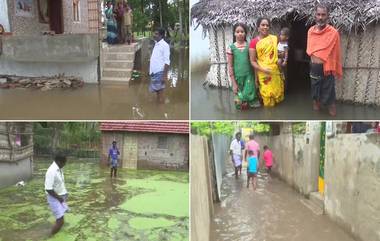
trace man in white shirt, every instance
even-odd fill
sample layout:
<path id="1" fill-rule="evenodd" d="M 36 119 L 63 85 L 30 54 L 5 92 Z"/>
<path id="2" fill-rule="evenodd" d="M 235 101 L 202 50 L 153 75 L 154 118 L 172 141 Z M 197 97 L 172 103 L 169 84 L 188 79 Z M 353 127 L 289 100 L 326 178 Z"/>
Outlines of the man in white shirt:
<path id="1" fill-rule="evenodd" d="M 161 29 L 156 30 L 154 34 L 155 46 L 154 46 L 150 60 L 150 68 L 149 73 L 151 77 L 151 83 L 148 89 L 152 92 L 156 92 L 159 102 L 163 103 L 164 100 L 163 91 L 165 87 L 165 83 L 168 78 L 168 73 L 170 62 L 170 46 L 166 43 L 164 39 L 165 33 L 165 29 L 159 28 Z"/>
<path id="2" fill-rule="evenodd" d="M 241 133 L 239 132 L 238 131 L 235 135 L 235 139 L 231 142 L 230 147 L 230 151 L 231 159 L 234 165 L 235 169 L 235 178 L 238 178 L 238 173 L 240 170 L 240 174 L 241 176 L 242 166 L 242 144 L 240 138 L 241 140 Z"/>
<path id="3" fill-rule="evenodd" d="M 56 222 L 52 229 L 51 234 L 53 235 L 60 230 L 64 223 L 64 212 L 68 211 L 68 207 L 66 203 L 67 195 L 67 191 L 65 187 L 63 171 L 62 170 L 66 163 L 66 156 L 59 154 L 57 154 L 54 159 L 54 161 L 47 170 L 45 177 L 45 189 L 47 196 L 47 200 L 50 207 L 56 219 Z"/>

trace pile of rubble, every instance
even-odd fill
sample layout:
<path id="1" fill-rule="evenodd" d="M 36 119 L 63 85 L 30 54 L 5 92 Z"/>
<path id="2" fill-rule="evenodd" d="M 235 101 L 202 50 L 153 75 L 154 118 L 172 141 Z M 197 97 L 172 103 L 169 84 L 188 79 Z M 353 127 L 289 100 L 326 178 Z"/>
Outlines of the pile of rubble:
<path id="1" fill-rule="evenodd" d="M 69 89 L 68 88 L 74 89 L 82 87 L 84 85 L 84 81 L 80 78 L 69 76 L 60 75 L 49 77 L 25 77 L 5 75 L 0 75 L 0 88 L 9 88 L 7 89 L 16 88 L 26 88 L 39 89 L 45 91 L 57 88 Z"/>

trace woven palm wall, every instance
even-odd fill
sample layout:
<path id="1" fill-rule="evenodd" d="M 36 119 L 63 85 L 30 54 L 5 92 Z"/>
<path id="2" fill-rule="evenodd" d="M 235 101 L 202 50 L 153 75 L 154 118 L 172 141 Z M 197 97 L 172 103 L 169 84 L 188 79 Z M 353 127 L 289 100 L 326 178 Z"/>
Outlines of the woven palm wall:
<path id="1" fill-rule="evenodd" d="M 371 24 L 367 28 L 365 32 L 354 34 L 341 33 L 341 43 L 343 74 L 343 80 L 336 80 L 336 91 L 337 99 L 343 101 L 371 105 L 380 105 L 380 25 Z M 210 59 L 211 65 L 206 80 L 207 84 L 212 86 L 229 88 L 231 85 L 228 72 L 226 54 L 226 49 L 233 41 L 233 35 L 232 26 L 213 28 L 208 29 L 209 40 L 210 44 Z M 274 25 L 272 31 L 276 33 L 279 26 Z"/>

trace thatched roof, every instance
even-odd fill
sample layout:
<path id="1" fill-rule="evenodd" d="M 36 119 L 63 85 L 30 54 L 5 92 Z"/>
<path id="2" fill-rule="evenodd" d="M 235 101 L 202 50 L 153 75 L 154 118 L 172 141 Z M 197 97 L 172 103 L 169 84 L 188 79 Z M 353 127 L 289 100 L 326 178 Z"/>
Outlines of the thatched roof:
<path id="1" fill-rule="evenodd" d="M 294 15 L 297 19 L 306 19 L 308 24 L 312 24 L 314 17 L 314 8 L 318 2 L 326 4 L 330 10 L 330 22 L 337 28 L 348 32 L 361 30 L 365 30 L 368 25 L 374 22 L 379 22 L 380 18 L 380 0 L 288 0 L 274 1 L 272 0 L 201 0 L 192 7 L 191 12 L 192 20 L 196 20 L 197 26 L 201 25 L 205 28 L 212 28 L 228 24 L 234 24 L 238 22 L 246 23 L 250 28 L 255 28 L 257 18 L 263 16 L 270 17 L 273 21 L 280 20 L 284 20 Z"/>

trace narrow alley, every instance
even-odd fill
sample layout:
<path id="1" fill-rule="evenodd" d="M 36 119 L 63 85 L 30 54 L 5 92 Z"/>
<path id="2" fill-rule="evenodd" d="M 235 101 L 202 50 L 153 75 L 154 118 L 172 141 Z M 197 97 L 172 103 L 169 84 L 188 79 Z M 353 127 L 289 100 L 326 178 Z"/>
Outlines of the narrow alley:
<path id="1" fill-rule="evenodd" d="M 223 178 L 221 202 L 214 205 L 214 215 L 211 225 L 211 236 L 210 240 L 239 240 L 243 241 L 247 240 L 272 241 L 278 240 L 299 241 L 317 241 L 321 240 L 328 241 L 352 241 L 355 240 L 325 215 L 318 215 L 316 210 L 313 211 L 303 204 L 310 200 L 308 200 L 279 179 L 275 178 L 268 180 L 267 173 L 259 173 L 257 190 L 253 191 L 252 184 L 247 190 L 246 185 L 246 173 L 243 167 L 242 175 L 236 180 L 231 165 L 228 169 L 228 174 Z"/>

